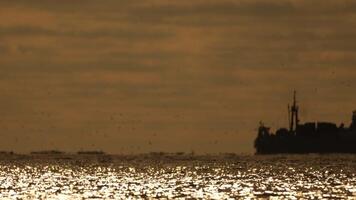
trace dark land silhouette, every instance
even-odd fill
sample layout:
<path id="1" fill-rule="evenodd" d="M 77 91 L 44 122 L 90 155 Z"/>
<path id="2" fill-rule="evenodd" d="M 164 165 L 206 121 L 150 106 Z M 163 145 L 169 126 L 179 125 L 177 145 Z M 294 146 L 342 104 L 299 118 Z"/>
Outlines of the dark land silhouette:
<path id="1" fill-rule="evenodd" d="M 353 111 L 351 124 L 346 128 L 343 123 L 339 125 L 329 122 L 306 122 L 301 125 L 299 118 L 299 108 L 296 99 L 296 92 L 294 91 L 293 105 L 288 105 L 288 113 L 289 129 L 285 128 L 280 128 L 274 133 L 270 132 L 270 128 L 265 126 L 261 121 L 258 130 L 258 134 L 254 142 L 254 146 L 256 150 L 256 154 L 266 154 L 289 153 L 356 153 L 356 111 Z"/>

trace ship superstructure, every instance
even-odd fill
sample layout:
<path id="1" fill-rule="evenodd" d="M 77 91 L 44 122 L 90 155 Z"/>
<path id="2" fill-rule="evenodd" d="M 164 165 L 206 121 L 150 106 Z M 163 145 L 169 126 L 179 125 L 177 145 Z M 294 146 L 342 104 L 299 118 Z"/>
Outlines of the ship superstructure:
<path id="1" fill-rule="evenodd" d="M 293 153 L 356 153 L 356 111 L 353 112 L 352 121 L 349 127 L 345 127 L 343 123 L 338 126 L 334 123 L 328 122 L 306 122 L 301 125 L 299 118 L 299 106 L 297 105 L 296 92 L 295 90 L 294 92 L 292 105 L 288 105 L 288 122 L 289 128 L 280 128 L 274 133 L 270 132 L 270 128 L 261 123 L 258 129 L 258 134 L 254 144 L 257 154 Z"/>

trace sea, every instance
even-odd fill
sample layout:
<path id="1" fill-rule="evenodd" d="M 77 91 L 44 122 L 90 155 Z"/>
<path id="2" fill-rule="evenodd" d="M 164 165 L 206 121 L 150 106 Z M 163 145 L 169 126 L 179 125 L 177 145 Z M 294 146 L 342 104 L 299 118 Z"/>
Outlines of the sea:
<path id="1" fill-rule="evenodd" d="M 109 155 L 44 154 L 28 155 L 6 154 L 0 155 L 0 199 L 356 199 L 356 155 L 255 155 L 238 155 L 234 154 L 202 155 L 163 153 L 153 153 L 138 155 Z"/>

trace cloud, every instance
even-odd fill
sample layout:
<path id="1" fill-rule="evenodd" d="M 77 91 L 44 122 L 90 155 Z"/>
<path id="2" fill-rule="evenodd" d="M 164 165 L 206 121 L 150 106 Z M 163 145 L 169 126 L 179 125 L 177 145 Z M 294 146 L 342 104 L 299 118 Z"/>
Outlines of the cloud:
<path id="1" fill-rule="evenodd" d="M 214 151 L 209 146 L 211 140 L 221 140 L 215 150 L 221 152 L 226 151 L 251 152 L 256 126 L 261 119 L 276 126 L 282 126 L 286 123 L 285 106 L 290 100 L 291 91 L 297 88 L 302 109 L 302 120 L 349 120 L 349 111 L 353 109 L 356 98 L 353 92 L 354 85 L 355 45 L 353 12 L 356 7 L 351 1 L 244 1 L 215 0 L 177 1 L 152 0 L 146 1 L 109 1 L 101 2 L 97 0 L 81 1 L 0 1 L 0 88 L 2 92 L 0 104 L 5 113 L 0 124 L 5 131 L 5 142 L 11 144 L 15 137 L 27 137 L 20 144 L 6 147 L 23 151 L 42 147 L 40 142 L 49 148 L 53 140 L 58 141 L 58 147 L 67 150 L 77 150 L 95 143 L 99 148 L 117 153 L 124 149 L 128 152 L 136 152 L 128 146 L 129 142 L 142 147 L 142 151 L 151 151 L 146 140 L 152 140 L 153 133 L 157 134 L 157 147 L 161 150 L 177 150 L 194 148 L 203 151 Z M 220 137 L 223 132 L 230 132 L 229 136 Z"/>
<path id="2" fill-rule="evenodd" d="M 194 15 L 196 16 L 217 15 L 224 16 L 235 15 L 239 16 L 244 15 L 272 16 L 284 15 L 288 15 L 292 14 L 295 10 L 293 4 L 287 1 L 282 2 L 280 1 L 267 1 L 263 2 L 255 1 L 224 1 L 216 2 L 218 1 L 210 1 L 206 2 L 190 3 L 184 2 L 175 4 L 165 3 L 161 3 L 154 5 L 149 5 L 138 7 L 135 13 L 141 13 L 142 15 L 161 16 L 169 16 L 173 17 L 182 16 L 190 16 Z"/>
<path id="3" fill-rule="evenodd" d="M 21 36 L 25 36 L 29 37 L 34 36 L 52 36 L 59 37 L 57 36 L 71 37 L 88 38 L 88 39 L 92 38 L 109 37 L 117 38 L 134 39 L 160 39 L 171 36 L 169 33 L 148 31 L 138 30 L 126 30 L 110 29 L 86 31 L 76 30 L 58 30 L 39 27 L 29 26 L 16 26 L 14 27 L 0 27 L 0 37 L 13 36 L 11 37 Z"/>
<path id="4" fill-rule="evenodd" d="M 0 54 L 7 54 L 5 53 L 9 52 L 9 50 L 8 46 L 4 45 L 0 45 Z"/>

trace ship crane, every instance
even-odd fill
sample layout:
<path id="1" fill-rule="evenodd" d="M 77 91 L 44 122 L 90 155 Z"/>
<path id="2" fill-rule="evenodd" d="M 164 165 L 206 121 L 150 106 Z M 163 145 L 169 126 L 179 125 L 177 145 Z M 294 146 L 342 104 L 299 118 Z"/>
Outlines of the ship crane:
<path id="1" fill-rule="evenodd" d="M 291 132 L 295 132 L 298 125 L 299 125 L 299 121 L 298 114 L 299 106 L 297 105 L 296 96 L 296 92 L 294 89 L 293 103 L 291 107 L 288 103 L 288 113 L 289 131 Z"/>

